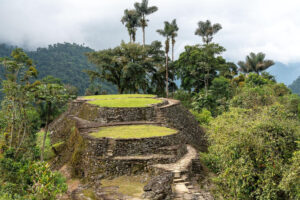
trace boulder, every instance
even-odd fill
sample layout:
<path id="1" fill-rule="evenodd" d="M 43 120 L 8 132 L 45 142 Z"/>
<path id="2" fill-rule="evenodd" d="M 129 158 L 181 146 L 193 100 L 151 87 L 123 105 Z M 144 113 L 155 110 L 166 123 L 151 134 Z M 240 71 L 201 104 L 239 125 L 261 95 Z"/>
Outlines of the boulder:
<path id="1" fill-rule="evenodd" d="M 144 192 L 143 197 L 148 199 L 155 200 L 160 200 L 171 199 L 172 191 L 172 187 L 171 187 L 173 180 L 173 174 L 170 172 L 165 172 L 167 173 L 159 174 L 161 175 L 155 177 L 149 181 L 149 182 L 144 188 L 145 194 Z"/>

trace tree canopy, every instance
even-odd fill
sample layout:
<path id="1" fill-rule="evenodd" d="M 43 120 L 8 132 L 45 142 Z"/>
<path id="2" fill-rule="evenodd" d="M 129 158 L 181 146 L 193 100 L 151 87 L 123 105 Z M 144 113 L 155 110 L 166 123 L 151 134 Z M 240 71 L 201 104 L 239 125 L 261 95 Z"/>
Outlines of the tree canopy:
<path id="1" fill-rule="evenodd" d="M 209 44 L 212 40 L 213 39 L 213 35 L 217 33 L 218 31 L 222 29 L 222 28 L 221 24 L 218 23 L 214 24 L 210 24 L 212 23 L 208 20 L 204 21 L 199 21 L 198 23 L 198 27 L 195 32 L 195 35 L 197 35 L 201 36 L 203 41 L 205 44 Z"/>
<path id="2" fill-rule="evenodd" d="M 97 66 L 98 70 L 97 71 L 87 70 L 87 72 L 92 79 L 97 78 L 115 84 L 118 88 L 119 93 L 141 93 L 139 92 L 148 93 L 152 92 L 157 93 L 163 92 L 161 83 L 163 78 L 161 69 L 164 58 L 160 42 L 154 42 L 150 45 L 142 46 L 138 44 L 130 43 L 127 44 L 122 41 L 121 45 L 112 49 L 103 50 L 98 52 L 93 52 L 87 53 L 87 56 L 90 61 Z"/>
<path id="3" fill-rule="evenodd" d="M 239 71 L 243 72 L 244 73 L 254 72 L 258 74 L 262 71 L 266 70 L 268 68 L 273 65 L 274 65 L 274 61 L 270 60 L 265 60 L 265 56 L 266 56 L 264 53 L 260 52 L 256 54 L 252 52 L 248 55 L 247 54 L 245 61 L 239 61 L 238 64 L 240 66 Z"/>

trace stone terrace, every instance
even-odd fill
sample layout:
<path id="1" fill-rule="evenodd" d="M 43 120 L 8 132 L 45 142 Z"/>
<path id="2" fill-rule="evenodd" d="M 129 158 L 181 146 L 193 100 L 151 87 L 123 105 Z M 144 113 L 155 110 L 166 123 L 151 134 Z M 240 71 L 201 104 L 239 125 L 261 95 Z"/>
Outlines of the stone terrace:
<path id="1" fill-rule="evenodd" d="M 101 177 L 112 177 L 142 173 L 159 174 L 167 171 L 172 173 L 176 197 L 178 199 L 186 199 L 195 198 L 195 195 L 191 195 L 191 192 L 197 194 L 196 189 L 189 184 L 189 179 L 195 175 L 201 173 L 201 166 L 197 150 L 206 150 L 206 141 L 204 136 L 204 132 L 192 115 L 181 105 L 179 101 L 161 98 L 161 103 L 144 107 L 116 108 L 118 107 L 101 107 L 89 104 L 89 100 L 80 98 L 70 103 L 69 109 L 50 125 L 52 142 L 55 143 L 62 141 L 66 142 L 66 148 L 59 152 L 53 166 L 59 168 L 68 162 L 73 167 L 75 175 L 92 181 L 97 179 L 101 174 Z M 102 127 L 128 125 L 145 125 L 143 124 L 161 126 L 171 128 L 177 130 L 176 134 L 164 136 L 144 138 L 128 138 L 124 139 L 114 138 L 95 138 L 89 135 L 90 133 L 98 130 Z"/>

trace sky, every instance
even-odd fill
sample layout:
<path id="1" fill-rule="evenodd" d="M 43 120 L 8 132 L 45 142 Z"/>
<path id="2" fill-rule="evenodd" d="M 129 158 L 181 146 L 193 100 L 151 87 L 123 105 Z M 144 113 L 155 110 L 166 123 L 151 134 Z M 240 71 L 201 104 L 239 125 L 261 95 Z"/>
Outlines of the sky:
<path id="1" fill-rule="evenodd" d="M 227 51 L 222 55 L 230 61 L 236 62 L 240 60 L 244 60 L 245 56 L 251 52 L 266 52 L 267 58 L 287 64 L 300 61 L 300 1 L 296 0 L 172 0 L 149 0 L 149 6 L 155 5 L 160 9 L 149 17 L 149 25 L 146 29 L 146 42 L 149 43 L 154 40 L 164 40 L 155 30 L 163 28 L 163 22 L 176 19 L 179 29 L 175 50 L 176 57 L 184 50 L 184 46 L 202 43 L 201 37 L 194 35 L 198 22 L 209 19 L 213 23 L 220 23 L 223 28 L 215 36 L 213 41 L 218 43 L 225 47 Z M 125 8 L 130 9 L 137 0 L 0 0 L 0 43 L 7 43 L 28 48 L 32 50 L 38 47 L 45 47 L 50 44 L 66 42 L 82 44 L 98 50 L 118 46 L 122 40 L 129 41 L 127 31 L 120 21 Z M 137 33 L 137 42 L 142 42 L 142 33 L 140 28 Z"/>

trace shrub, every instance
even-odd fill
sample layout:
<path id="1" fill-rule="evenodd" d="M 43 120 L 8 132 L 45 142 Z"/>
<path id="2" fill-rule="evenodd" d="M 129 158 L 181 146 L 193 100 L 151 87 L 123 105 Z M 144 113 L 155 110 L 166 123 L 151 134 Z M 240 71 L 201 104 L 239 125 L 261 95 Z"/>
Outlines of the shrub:
<path id="1" fill-rule="evenodd" d="M 67 186 L 65 183 L 65 179 L 57 172 L 52 172 L 48 163 L 42 162 L 35 162 L 23 159 L 22 157 L 18 157 L 13 149 L 7 149 L 4 154 L 4 158 L 0 158 L 0 199 L 7 199 L 5 200 L 14 199 L 27 199 L 38 200 L 43 199 L 52 200 L 56 199 L 56 195 L 64 192 L 67 190 Z"/>
<path id="2" fill-rule="evenodd" d="M 300 141 L 298 141 L 298 150 L 295 152 L 294 153 L 292 158 L 291 161 L 292 164 L 286 169 L 284 173 L 283 178 L 280 184 L 280 188 L 285 191 L 289 195 L 291 199 L 300 199 L 300 179 L 299 174 L 300 176 L 300 168 L 299 164 L 300 162 Z"/>
<path id="3" fill-rule="evenodd" d="M 270 83 L 274 82 L 272 81 L 267 78 L 262 77 L 264 76 L 259 76 L 258 74 L 254 73 L 250 73 L 246 79 L 245 81 L 247 85 L 254 87 L 255 86 L 260 86 L 265 85 L 269 83 Z"/>
<path id="4" fill-rule="evenodd" d="M 238 94 L 232 98 L 231 102 L 232 107 L 248 108 L 246 109 L 252 108 L 256 108 L 260 106 L 265 106 L 273 104 L 275 101 L 274 90 L 267 85 L 266 85 L 262 87 L 256 86 L 258 87 L 245 87 L 241 88 L 239 94 Z"/>
<path id="5" fill-rule="evenodd" d="M 200 124 L 201 125 L 208 125 L 213 118 L 210 111 L 204 108 L 200 113 L 196 111 L 192 110 L 189 111 L 194 115 L 196 119 Z"/>
<path id="6" fill-rule="evenodd" d="M 288 165 L 293 153 L 296 149 L 296 141 L 299 136 L 299 123 L 283 106 L 277 105 L 266 108 L 261 108 L 260 112 L 255 112 L 251 110 L 239 108 L 232 108 L 230 112 L 225 113 L 217 117 L 211 124 L 208 136 L 210 144 L 209 153 L 204 156 L 204 160 L 218 175 L 214 180 L 218 192 L 223 195 L 224 199 L 289 199 L 291 195 L 288 191 L 293 190 L 293 186 L 286 190 L 284 186 L 280 186 L 281 180 L 283 180 L 286 165 Z"/>

